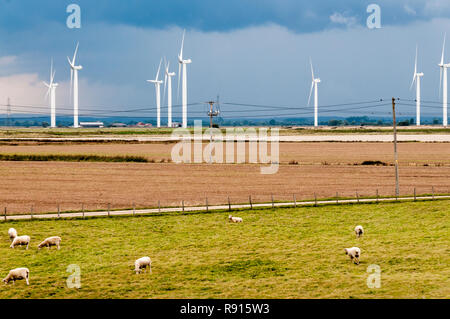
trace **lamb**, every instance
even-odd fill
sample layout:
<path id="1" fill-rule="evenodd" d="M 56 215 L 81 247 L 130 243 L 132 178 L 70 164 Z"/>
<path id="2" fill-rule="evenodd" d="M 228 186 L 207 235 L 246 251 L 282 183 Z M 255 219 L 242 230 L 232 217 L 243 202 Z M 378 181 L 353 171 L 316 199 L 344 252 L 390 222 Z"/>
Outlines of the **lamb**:
<path id="1" fill-rule="evenodd" d="M 30 242 L 30 236 L 17 236 L 19 237 L 15 237 L 10 246 L 10 248 L 15 248 L 15 246 L 21 246 L 26 245 L 26 248 L 27 250 Z"/>
<path id="2" fill-rule="evenodd" d="M 135 261 L 135 268 L 136 274 L 138 274 L 140 273 L 142 268 L 146 268 L 149 267 L 149 272 L 152 273 L 151 262 L 151 261 L 150 257 L 143 257 Z"/>
<path id="3" fill-rule="evenodd" d="M 238 223 L 242 223 L 243 221 L 243 219 L 239 217 L 234 217 L 231 215 L 229 215 L 229 222 Z"/>
<path id="4" fill-rule="evenodd" d="M 16 229 L 12 228 L 11 227 L 8 231 L 8 236 L 9 234 L 10 241 L 13 241 L 17 236 L 18 235 Z"/>
<path id="5" fill-rule="evenodd" d="M 362 226 L 358 225 L 359 226 L 356 226 L 354 230 L 357 238 L 361 237 L 364 233 L 364 230 Z"/>
<path id="6" fill-rule="evenodd" d="M 46 239 L 38 245 L 38 249 L 40 249 L 43 247 L 48 247 L 49 250 L 52 246 L 57 246 L 58 251 L 60 249 L 61 237 L 55 236 L 54 237 L 50 237 Z"/>
<path id="7" fill-rule="evenodd" d="M 15 281 L 25 279 L 28 286 L 29 284 L 29 269 L 27 268 L 18 268 L 10 271 L 9 273 L 3 280 L 4 283 L 7 284 L 11 281 L 13 281 L 13 284 L 15 284 Z"/>
<path id="8" fill-rule="evenodd" d="M 352 261 L 358 265 L 359 265 L 359 258 L 361 254 L 361 252 L 360 248 L 356 247 L 351 247 L 353 248 L 345 248 L 345 252 L 347 256 L 348 255 Z"/>

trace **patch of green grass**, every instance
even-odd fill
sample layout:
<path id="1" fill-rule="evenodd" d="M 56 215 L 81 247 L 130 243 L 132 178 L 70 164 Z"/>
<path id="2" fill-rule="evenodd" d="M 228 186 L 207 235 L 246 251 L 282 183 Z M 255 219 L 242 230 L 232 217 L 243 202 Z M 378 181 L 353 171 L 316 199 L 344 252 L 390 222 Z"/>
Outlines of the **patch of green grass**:
<path id="1" fill-rule="evenodd" d="M 145 157 L 139 156 L 111 156 L 89 155 L 61 155 L 57 154 L 53 155 L 49 155 L 21 154 L 0 154 L 0 161 L 55 161 L 78 162 L 132 162 L 147 163 L 148 161 Z"/>
<path id="2" fill-rule="evenodd" d="M 234 213 L 245 220 L 242 224 L 227 223 L 228 212 L 192 213 L 177 213 L 154 216 L 22 221 L 0 222 L 0 276 L 4 277 L 14 267 L 29 267 L 31 286 L 26 287 L 23 281 L 0 288 L 0 298 L 450 298 L 450 256 L 450 200 L 438 201 L 288 208 L 283 209 L 243 210 Z M 16 228 L 20 235 L 30 235 L 32 239 L 30 249 L 10 249 L 7 231 L 10 227 Z M 66 288 L 67 268 L 71 263 L 81 266 L 81 289 Z M 134 260 L 147 255 L 153 259 L 153 274 L 136 275 L 133 271 Z M 377 264 L 381 269 L 381 289 L 367 288 L 367 266 Z M 41 240 L 54 235 L 62 236 L 61 251 L 43 249 L 38 251 L 36 247 Z M 352 264 L 342 249 L 357 245 L 362 251 L 360 266 Z M 364 226 L 366 235 L 356 240 L 353 230 L 358 223 Z"/>

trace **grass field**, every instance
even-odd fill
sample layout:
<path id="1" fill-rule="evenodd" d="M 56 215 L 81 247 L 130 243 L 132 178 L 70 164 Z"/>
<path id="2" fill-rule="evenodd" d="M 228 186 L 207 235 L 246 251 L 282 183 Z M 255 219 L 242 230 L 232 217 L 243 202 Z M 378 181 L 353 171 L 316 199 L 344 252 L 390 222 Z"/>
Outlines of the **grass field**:
<path id="1" fill-rule="evenodd" d="M 363 205 L 346 205 L 234 212 L 245 220 L 242 224 L 227 223 L 228 212 L 189 214 L 176 214 L 144 217 L 100 218 L 81 220 L 55 220 L 0 223 L 1 242 L 0 247 L 0 274 L 3 278 L 11 268 L 28 267 L 31 273 L 31 285 L 27 288 L 23 281 L 9 286 L 0 286 L 0 298 L 450 298 L 450 201 L 391 203 Z M 7 231 L 10 226 L 16 228 L 20 234 L 30 235 L 33 241 L 29 250 L 10 249 Z M 81 289 L 66 289 L 67 267 L 70 263 L 81 266 Z M 133 260 L 146 255 L 153 259 L 153 275 L 133 273 Z M 46 237 L 58 235 L 63 238 L 61 251 L 36 250 L 37 243 Z M 372 264 L 381 266 L 381 289 L 367 288 L 367 267 Z M 361 265 L 355 265 L 344 255 L 343 247 L 359 246 L 362 250 Z M 367 234 L 360 239 L 354 238 L 353 227 L 358 224 L 364 225 Z"/>

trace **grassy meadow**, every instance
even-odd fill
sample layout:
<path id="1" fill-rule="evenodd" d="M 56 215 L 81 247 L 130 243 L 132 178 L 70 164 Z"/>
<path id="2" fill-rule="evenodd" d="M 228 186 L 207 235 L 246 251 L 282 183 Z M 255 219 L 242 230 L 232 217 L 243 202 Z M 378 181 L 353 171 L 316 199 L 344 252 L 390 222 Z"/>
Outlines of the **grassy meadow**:
<path id="1" fill-rule="evenodd" d="M 18 267 L 28 267 L 30 271 L 30 287 L 23 281 L 0 287 L 0 298 L 450 298 L 450 201 L 439 201 L 348 205 L 236 211 L 232 214 L 244 218 L 244 224 L 227 223 L 228 212 L 196 213 L 130 217 L 4 222 L 0 222 L 0 277 L 5 277 L 9 270 Z M 7 232 L 10 227 L 16 228 L 20 235 L 30 235 L 32 240 L 28 251 L 23 248 L 10 249 Z M 72 263 L 81 267 L 81 289 L 66 288 L 67 267 Z M 134 260 L 147 254 L 153 260 L 153 273 L 136 275 L 133 271 Z M 372 264 L 381 266 L 381 288 L 368 288 L 366 281 L 368 276 L 367 267 Z M 38 243 L 47 237 L 57 235 L 63 238 L 61 250 L 37 250 Z M 354 265 L 344 253 L 344 247 L 360 246 L 362 253 L 360 265 Z M 366 235 L 357 240 L 352 230 L 358 223 L 365 227 Z"/>

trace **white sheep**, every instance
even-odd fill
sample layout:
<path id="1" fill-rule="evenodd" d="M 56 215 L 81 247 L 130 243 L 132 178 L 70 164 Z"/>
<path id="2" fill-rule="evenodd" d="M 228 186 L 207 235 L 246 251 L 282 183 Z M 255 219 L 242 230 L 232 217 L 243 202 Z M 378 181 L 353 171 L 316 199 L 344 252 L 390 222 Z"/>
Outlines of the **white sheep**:
<path id="1" fill-rule="evenodd" d="M 10 246 L 10 248 L 15 248 L 15 246 L 21 246 L 26 245 L 26 248 L 27 250 L 30 242 L 30 236 L 17 236 L 19 237 L 15 237 Z"/>
<path id="2" fill-rule="evenodd" d="M 345 252 L 350 258 L 354 263 L 359 264 L 359 260 L 361 253 L 361 252 L 360 248 L 356 247 L 351 247 L 353 248 L 345 248 Z"/>
<path id="3" fill-rule="evenodd" d="M 43 247 L 48 247 L 49 250 L 52 246 L 57 246 L 58 251 L 60 249 L 61 237 L 55 236 L 54 237 L 50 237 L 46 239 L 38 245 L 38 249 L 40 249 Z"/>
<path id="4" fill-rule="evenodd" d="M 15 281 L 25 279 L 28 286 L 29 284 L 29 269 L 27 268 L 18 268 L 10 271 L 9 273 L 3 280 L 4 283 L 7 284 L 11 281 L 13 281 L 13 284 L 15 284 Z"/>
<path id="5" fill-rule="evenodd" d="M 359 226 L 356 226 L 354 230 L 357 238 L 361 237 L 364 233 L 364 230 L 362 226 L 361 225 L 357 225 Z"/>
<path id="6" fill-rule="evenodd" d="M 234 217 L 231 215 L 229 215 L 229 222 L 238 223 L 242 223 L 243 221 L 243 219 L 239 217 Z"/>
<path id="7" fill-rule="evenodd" d="M 149 272 L 152 273 L 151 262 L 151 261 L 150 257 L 143 257 L 141 258 L 136 260 L 135 263 L 135 268 L 136 274 L 138 274 L 140 273 L 142 268 L 146 269 L 145 268 L 149 267 Z"/>
<path id="8" fill-rule="evenodd" d="M 8 231 L 8 236 L 9 234 L 10 241 L 13 241 L 17 236 L 18 235 L 16 229 L 12 228 L 11 227 Z"/>

